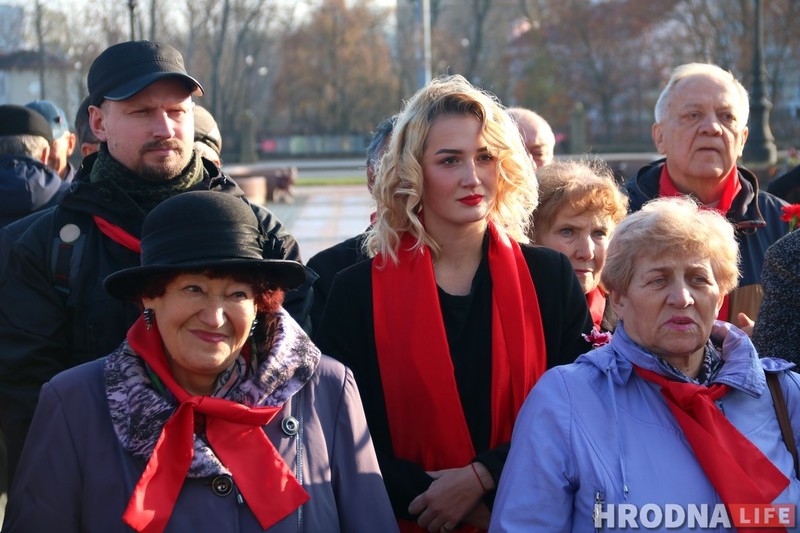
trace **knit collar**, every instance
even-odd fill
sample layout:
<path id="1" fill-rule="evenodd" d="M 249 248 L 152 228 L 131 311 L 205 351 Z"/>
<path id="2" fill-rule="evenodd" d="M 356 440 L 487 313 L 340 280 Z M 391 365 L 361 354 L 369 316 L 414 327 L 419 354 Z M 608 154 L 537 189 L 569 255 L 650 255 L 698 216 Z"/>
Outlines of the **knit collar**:
<path id="1" fill-rule="evenodd" d="M 275 314 L 259 318 L 266 327 L 259 332 L 255 348 L 257 365 L 253 371 L 241 355 L 235 364 L 236 372 L 226 373 L 218 379 L 214 397 L 220 397 L 252 407 L 282 405 L 308 382 L 319 363 L 321 353 L 302 330 L 283 309 Z M 124 342 L 116 351 L 107 357 L 104 368 L 106 395 L 114 428 L 121 445 L 131 455 L 145 462 L 150 458 L 164 425 L 176 410 L 177 403 L 174 397 L 157 385 L 143 360 Z M 200 478 L 229 473 L 202 436 L 194 434 L 194 454 L 188 477 Z M 232 386 L 231 379 L 237 381 Z"/>
<path id="2" fill-rule="evenodd" d="M 169 180 L 159 181 L 146 181 L 111 156 L 105 143 L 102 143 L 96 159 L 91 169 L 90 178 L 91 183 L 107 180 L 111 181 L 126 194 L 146 213 L 164 200 L 180 192 L 184 192 L 202 181 L 207 176 L 201 160 L 194 149 L 191 158 L 185 169 L 177 176 Z"/>

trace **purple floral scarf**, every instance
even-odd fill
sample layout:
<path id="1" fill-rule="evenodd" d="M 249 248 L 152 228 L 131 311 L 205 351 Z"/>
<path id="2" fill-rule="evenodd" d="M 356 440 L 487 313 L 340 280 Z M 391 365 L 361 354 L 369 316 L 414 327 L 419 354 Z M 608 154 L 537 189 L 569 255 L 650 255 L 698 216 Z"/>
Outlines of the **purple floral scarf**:
<path id="1" fill-rule="evenodd" d="M 321 354 L 302 329 L 282 308 L 277 313 L 259 316 L 259 327 L 253 337 L 253 364 L 247 365 L 241 354 L 230 369 L 223 372 L 217 380 L 214 396 L 241 403 L 250 407 L 282 405 L 305 385 L 316 370 Z M 106 395 L 114 429 L 123 448 L 133 456 L 145 462 L 149 459 L 164 425 L 177 408 L 177 403 L 170 393 L 153 381 L 154 376 L 143 361 L 125 341 L 106 360 L 104 368 Z M 188 478 L 201 478 L 229 473 L 200 435 L 195 434 L 193 459 Z"/>

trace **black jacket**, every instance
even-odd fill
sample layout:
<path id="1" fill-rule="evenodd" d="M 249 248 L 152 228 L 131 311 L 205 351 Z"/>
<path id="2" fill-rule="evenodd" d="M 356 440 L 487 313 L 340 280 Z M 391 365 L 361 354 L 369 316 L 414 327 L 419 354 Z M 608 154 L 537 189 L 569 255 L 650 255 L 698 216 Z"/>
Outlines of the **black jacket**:
<path id="1" fill-rule="evenodd" d="M 314 332 L 314 340 L 322 351 L 338 359 L 352 369 L 361 394 L 368 422 L 389 496 L 397 517 L 410 518 L 407 509 L 412 499 L 427 489 L 433 480 L 420 465 L 394 457 L 375 344 L 372 298 L 371 261 L 363 261 L 339 273 L 336 277 L 324 311 L 320 329 Z M 483 269 L 489 285 L 476 289 L 476 303 L 472 305 L 471 316 L 460 332 L 454 332 L 443 312 L 456 379 L 465 415 L 479 459 L 498 481 L 510 447 L 506 444 L 488 450 L 490 417 L 482 415 L 490 404 L 491 378 L 491 328 L 491 280 L 485 255 L 476 277 L 477 281 Z M 573 362 L 576 357 L 592 348 L 580 335 L 590 331 L 593 326 L 585 298 L 570 263 L 564 255 L 545 247 L 521 245 L 535 288 L 541 314 L 547 352 L 547 367 Z M 492 490 L 486 501 L 490 505 L 494 494 Z M 425 428 L 419 427 L 420 438 L 424 438 Z"/>
<path id="2" fill-rule="evenodd" d="M 768 186 L 768 192 L 790 203 L 800 203 L 800 165 L 798 165 L 788 171 L 784 174 L 772 180 Z"/>
<path id="3" fill-rule="evenodd" d="M 89 182 L 89 175 L 96 156 L 90 156 L 85 159 L 77 176 L 57 207 L 36 213 L 3 229 L 15 238 L 0 241 L 10 246 L 0 277 L 0 421 L 7 440 L 10 475 L 14 469 L 37 402 L 40 387 L 60 371 L 111 353 L 125 337 L 128 329 L 140 313 L 135 304 L 117 300 L 106 293 L 102 285 L 104 278 L 113 272 L 139 265 L 139 254 L 117 243 L 99 231 L 92 217 L 98 215 L 136 237 L 140 236 L 145 213 L 111 181 Z M 265 254 L 300 261 L 298 244 L 269 210 L 256 205 L 252 205 L 266 235 Z M 192 189 L 212 190 L 241 197 L 245 201 L 243 191 L 214 165 L 204 161 L 206 178 Z M 286 309 L 302 307 L 297 322 L 304 323 L 312 298 L 306 286 L 287 295 Z M 81 236 L 71 243 L 65 242 L 77 234 Z"/>
<path id="4" fill-rule="evenodd" d="M 363 250 L 363 245 L 366 238 L 366 233 L 362 233 L 319 252 L 308 260 L 307 266 L 319 276 L 313 284 L 313 304 L 311 310 L 310 317 L 312 332 L 319 328 L 327 298 L 329 294 L 335 277 L 337 273 L 361 261 L 370 259 Z"/>
<path id="5" fill-rule="evenodd" d="M 761 292 L 760 279 L 766 251 L 769 246 L 786 234 L 789 226 L 781 220 L 782 208 L 786 203 L 777 197 L 759 189 L 758 180 L 754 174 L 746 168 L 737 166 L 741 188 L 725 217 L 735 226 L 741 257 L 739 287 L 730 295 L 730 320 L 736 324 L 736 312 L 741 311 L 746 312 L 752 319 L 757 315 L 761 300 Z M 667 159 L 662 159 L 640 169 L 637 175 L 625 185 L 630 199 L 629 207 L 632 212 L 640 209 L 645 202 L 658 197 L 660 173 Z"/>

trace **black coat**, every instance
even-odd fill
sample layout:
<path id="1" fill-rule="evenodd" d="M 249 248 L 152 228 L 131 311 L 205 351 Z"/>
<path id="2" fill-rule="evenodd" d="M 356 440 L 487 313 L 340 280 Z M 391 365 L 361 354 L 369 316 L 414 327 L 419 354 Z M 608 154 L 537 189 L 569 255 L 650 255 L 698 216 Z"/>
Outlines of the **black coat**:
<path id="1" fill-rule="evenodd" d="M 800 203 L 800 165 L 798 165 L 788 171 L 784 174 L 771 181 L 768 186 L 768 192 L 790 203 Z"/>
<path id="2" fill-rule="evenodd" d="M 307 266 L 319 276 L 313 283 L 313 302 L 310 314 L 312 331 L 319 327 L 327 298 L 330 292 L 335 277 L 337 273 L 361 261 L 369 259 L 362 249 L 367 234 L 362 233 L 319 252 L 308 260 Z"/>
<path id="3" fill-rule="evenodd" d="M 59 206 L 35 213 L 3 229 L 14 239 L 0 239 L 9 248 L 0 279 L 0 423 L 7 440 L 9 469 L 12 476 L 37 402 L 40 387 L 57 373 L 82 363 L 107 355 L 117 347 L 140 312 L 135 304 L 116 300 L 104 291 L 102 283 L 108 275 L 119 270 L 139 265 L 139 254 L 113 241 L 98 229 L 91 216 L 98 215 L 138 238 L 145 214 L 130 198 L 107 181 L 90 183 L 89 177 L 95 156 L 88 156 Z M 266 235 L 265 253 L 300 261 L 299 250 L 294 239 L 268 209 L 252 205 Z M 243 191 L 214 165 L 206 162 L 205 179 L 192 190 L 213 190 L 241 197 L 245 201 Z M 59 237 L 64 228 L 71 225 L 77 227 L 81 236 L 64 254 L 53 250 L 64 245 Z M 309 288 L 305 287 L 301 292 L 288 298 L 307 310 L 310 305 Z M 301 324 L 305 316 L 294 316 Z M 68 284 L 62 279 L 63 275 L 68 275 Z"/>
<path id="4" fill-rule="evenodd" d="M 321 325 L 313 338 L 323 352 L 337 358 L 353 370 L 360 391 L 389 496 L 397 517 L 410 518 L 407 509 L 411 500 L 427 489 L 432 481 L 421 466 L 394 457 L 385 406 L 375 344 L 372 300 L 371 261 L 365 261 L 347 269 L 337 275 L 326 305 Z M 540 307 L 547 350 L 547 367 L 570 363 L 578 356 L 591 348 L 580 335 L 593 328 L 585 297 L 569 262 L 564 255 L 543 247 L 522 245 L 522 250 L 531 273 Z M 467 422 L 479 459 L 498 481 L 508 452 L 508 443 L 488 451 L 488 436 L 491 420 L 486 414 L 490 403 L 491 375 L 491 286 L 489 281 L 488 292 L 478 296 L 481 300 L 474 306 L 476 313 L 459 334 L 455 334 L 449 324 L 447 314 L 443 313 L 458 386 Z M 460 362 L 455 352 L 470 360 Z M 480 268 L 489 271 L 485 259 Z M 426 428 L 420 427 L 420 433 L 424 434 Z"/>

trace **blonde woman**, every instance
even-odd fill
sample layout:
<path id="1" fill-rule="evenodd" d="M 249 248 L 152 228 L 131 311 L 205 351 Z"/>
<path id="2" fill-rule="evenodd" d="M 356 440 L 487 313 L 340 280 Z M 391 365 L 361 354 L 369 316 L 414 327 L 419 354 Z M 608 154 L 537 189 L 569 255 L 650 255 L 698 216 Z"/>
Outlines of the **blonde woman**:
<path id="1" fill-rule="evenodd" d="M 507 455 L 514 419 L 526 395 L 546 367 L 570 362 L 587 347 L 581 336 L 592 328 L 584 296 L 567 259 L 545 248 L 526 246 L 525 226 L 538 199 L 533 169 L 516 126 L 496 99 L 459 76 L 437 78 L 415 94 L 400 113 L 373 190 L 378 212 L 366 243 L 372 258 L 337 275 L 315 340 L 323 351 L 337 357 L 352 368 L 361 392 L 388 491 L 402 531 L 447 531 L 463 525 L 461 532 L 487 528 L 492 499 Z"/>

